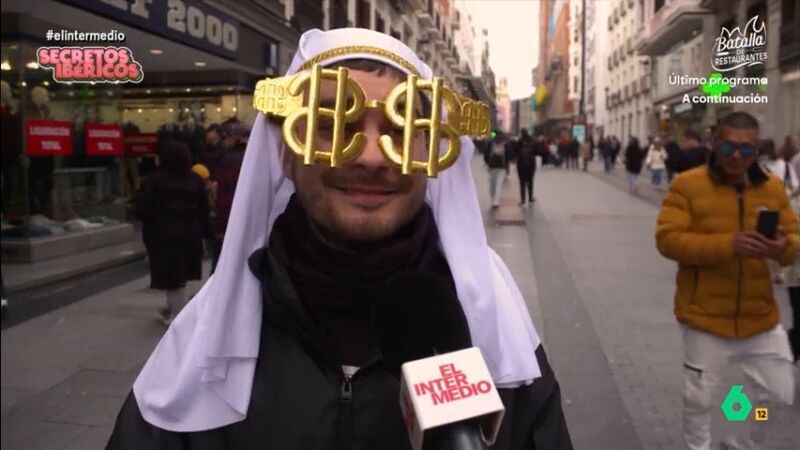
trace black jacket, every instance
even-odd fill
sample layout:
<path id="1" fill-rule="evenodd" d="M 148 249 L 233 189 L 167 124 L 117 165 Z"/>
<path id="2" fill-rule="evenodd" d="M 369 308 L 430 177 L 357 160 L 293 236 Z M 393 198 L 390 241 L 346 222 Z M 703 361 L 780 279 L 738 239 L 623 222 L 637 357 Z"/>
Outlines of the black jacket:
<path id="1" fill-rule="evenodd" d="M 677 164 L 675 168 L 675 172 L 680 173 L 706 164 L 710 153 L 710 150 L 703 146 L 697 146 L 699 147 L 692 148 L 682 152 L 678 159 Z"/>
<path id="2" fill-rule="evenodd" d="M 200 240 L 210 235 L 210 219 L 207 193 L 204 182 L 201 177 L 190 171 L 183 173 L 173 173 L 162 167 L 146 177 L 135 199 L 137 216 L 143 223 L 143 235 L 146 241 L 151 239 L 168 240 Z"/>
<path id="3" fill-rule="evenodd" d="M 132 394 L 126 399 L 107 447 L 111 450 L 190 450 L 255 449 L 305 450 L 322 449 L 404 450 L 410 448 L 398 402 L 399 382 L 383 363 L 380 355 L 376 354 L 350 378 L 345 377 L 341 369 L 315 337 L 319 333 L 296 295 L 287 272 L 265 248 L 250 256 L 250 267 L 261 279 L 264 292 L 264 317 L 259 355 L 248 414 L 243 421 L 213 430 L 188 433 L 169 432 L 155 427 L 144 421 Z M 499 392 L 507 409 L 496 449 L 572 449 L 560 403 L 559 388 L 541 347 L 535 353 L 544 375 L 529 386 Z"/>

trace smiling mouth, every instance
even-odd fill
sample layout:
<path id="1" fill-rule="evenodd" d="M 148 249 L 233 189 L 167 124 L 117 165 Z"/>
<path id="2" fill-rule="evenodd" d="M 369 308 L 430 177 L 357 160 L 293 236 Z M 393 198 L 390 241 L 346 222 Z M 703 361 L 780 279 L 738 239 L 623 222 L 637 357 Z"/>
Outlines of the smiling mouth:
<path id="1" fill-rule="evenodd" d="M 397 192 L 396 190 L 387 188 L 380 187 L 364 186 L 337 186 L 336 189 L 348 195 L 380 196 L 385 196 L 393 194 Z"/>

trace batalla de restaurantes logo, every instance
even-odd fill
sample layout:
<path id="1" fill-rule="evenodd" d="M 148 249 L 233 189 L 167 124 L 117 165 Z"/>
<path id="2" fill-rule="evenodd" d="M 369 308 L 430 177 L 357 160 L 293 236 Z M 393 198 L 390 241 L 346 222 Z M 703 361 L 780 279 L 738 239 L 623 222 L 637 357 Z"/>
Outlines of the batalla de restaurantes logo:
<path id="1" fill-rule="evenodd" d="M 767 58 L 767 35 L 765 22 L 756 15 L 747 22 L 742 32 L 738 26 L 730 30 L 722 26 L 720 36 L 716 38 L 713 50 L 712 66 L 715 71 L 722 72 L 728 72 L 746 66 L 762 65 Z"/>

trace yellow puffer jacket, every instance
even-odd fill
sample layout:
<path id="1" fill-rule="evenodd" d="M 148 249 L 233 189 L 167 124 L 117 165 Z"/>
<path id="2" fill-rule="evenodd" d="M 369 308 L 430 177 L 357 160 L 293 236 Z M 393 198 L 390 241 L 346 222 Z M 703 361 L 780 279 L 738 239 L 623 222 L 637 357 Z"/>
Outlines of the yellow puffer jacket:
<path id="1" fill-rule="evenodd" d="M 674 180 L 661 206 L 656 233 L 657 248 L 663 256 L 678 262 L 677 285 L 674 310 L 677 320 L 693 328 L 727 338 L 745 338 L 771 329 L 779 322 L 778 309 L 774 298 L 770 273 L 765 260 L 734 256 L 732 241 L 735 232 L 756 229 L 758 211 L 763 208 L 780 211 L 780 224 L 789 234 L 789 245 L 779 261 L 784 266 L 792 264 L 798 252 L 797 218 L 790 208 L 782 183 L 776 177 L 765 174 L 757 163 L 750 168 L 748 184 L 740 196 L 734 187 L 720 183 L 712 167 L 713 162 L 683 173 Z"/>

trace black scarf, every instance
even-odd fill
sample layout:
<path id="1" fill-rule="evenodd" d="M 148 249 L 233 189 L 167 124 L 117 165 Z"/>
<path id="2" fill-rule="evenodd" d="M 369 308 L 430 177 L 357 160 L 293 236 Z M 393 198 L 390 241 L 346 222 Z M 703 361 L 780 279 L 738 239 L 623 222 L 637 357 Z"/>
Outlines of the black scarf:
<path id="1" fill-rule="evenodd" d="M 445 277 L 454 285 L 446 260 L 440 250 L 438 232 L 430 209 L 426 204 L 414 218 L 389 238 L 351 250 L 337 249 L 325 242 L 313 228 L 309 217 L 294 195 L 290 200 L 285 211 L 276 221 L 269 239 L 269 247 L 272 254 L 286 269 L 299 298 L 318 330 L 322 343 L 343 365 L 361 366 L 377 350 L 371 320 L 372 292 L 380 291 L 380 286 L 393 276 L 418 271 L 429 271 Z"/>

